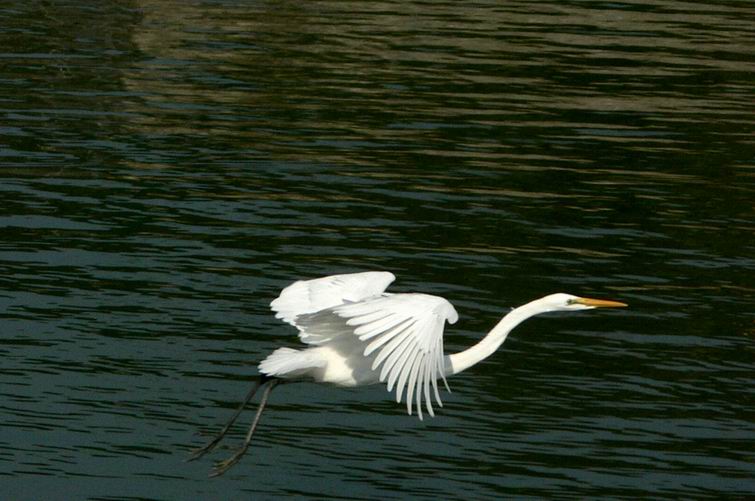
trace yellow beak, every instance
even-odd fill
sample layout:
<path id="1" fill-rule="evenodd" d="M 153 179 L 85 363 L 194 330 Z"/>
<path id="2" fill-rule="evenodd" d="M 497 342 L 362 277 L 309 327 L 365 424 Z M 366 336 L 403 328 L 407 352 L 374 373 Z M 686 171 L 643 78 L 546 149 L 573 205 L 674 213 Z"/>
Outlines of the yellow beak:
<path id="1" fill-rule="evenodd" d="M 579 298 L 573 301 L 583 305 L 597 308 L 600 307 L 627 307 L 628 305 L 624 303 L 615 301 L 587 298 Z"/>

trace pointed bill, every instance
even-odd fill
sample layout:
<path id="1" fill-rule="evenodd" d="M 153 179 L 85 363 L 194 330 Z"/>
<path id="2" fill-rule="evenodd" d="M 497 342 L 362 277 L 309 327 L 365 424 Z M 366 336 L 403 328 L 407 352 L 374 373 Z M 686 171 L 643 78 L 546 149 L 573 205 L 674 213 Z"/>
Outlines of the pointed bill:
<path id="1" fill-rule="evenodd" d="M 627 307 L 628 305 L 624 303 L 615 301 L 597 299 L 587 298 L 577 298 L 575 302 L 586 306 L 598 308 L 599 307 Z"/>

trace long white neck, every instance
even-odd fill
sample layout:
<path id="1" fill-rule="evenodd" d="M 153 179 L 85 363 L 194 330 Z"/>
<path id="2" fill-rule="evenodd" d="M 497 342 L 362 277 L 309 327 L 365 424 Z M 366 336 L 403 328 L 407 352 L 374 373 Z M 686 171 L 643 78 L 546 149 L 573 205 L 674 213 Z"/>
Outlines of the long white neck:
<path id="1" fill-rule="evenodd" d="M 525 320 L 533 316 L 546 311 L 541 303 L 542 299 L 538 299 L 513 310 L 503 317 L 495 327 L 478 343 L 464 351 L 449 355 L 446 359 L 446 375 L 458 374 L 493 354 L 499 348 L 513 328 Z"/>

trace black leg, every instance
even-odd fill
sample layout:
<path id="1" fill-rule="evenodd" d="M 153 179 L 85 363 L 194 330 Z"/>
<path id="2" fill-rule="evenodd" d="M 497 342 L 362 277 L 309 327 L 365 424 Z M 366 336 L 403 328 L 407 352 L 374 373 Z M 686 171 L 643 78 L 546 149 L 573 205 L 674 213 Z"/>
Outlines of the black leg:
<path id="1" fill-rule="evenodd" d="M 240 405 L 231 418 L 222 429 L 209 443 L 202 447 L 193 450 L 191 456 L 185 461 L 191 461 L 199 458 L 214 449 L 221 440 L 226 434 L 248 403 L 253 397 L 257 391 L 264 382 L 262 377 L 259 377 L 249 391 L 241 405 Z"/>
<path id="2" fill-rule="evenodd" d="M 248 448 L 265 407 L 271 390 L 280 382 L 273 378 L 267 385 L 261 399 L 257 412 L 241 447 L 228 459 L 217 463 L 215 467 L 210 473 L 210 477 L 215 477 L 223 474 L 240 460 L 243 456 Z"/>

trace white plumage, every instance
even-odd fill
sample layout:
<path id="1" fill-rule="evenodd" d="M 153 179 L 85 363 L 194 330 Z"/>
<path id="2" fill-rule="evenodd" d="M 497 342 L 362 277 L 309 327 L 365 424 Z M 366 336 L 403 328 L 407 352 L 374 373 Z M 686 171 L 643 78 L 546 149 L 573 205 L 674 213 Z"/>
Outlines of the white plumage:
<path id="1" fill-rule="evenodd" d="M 388 392 L 395 388 L 397 402 L 405 397 L 409 415 L 415 405 L 421 420 L 423 403 L 429 415 L 434 415 L 431 397 L 442 407 L 437 380 L 445 380 L 446 371 L 443 347 L 443 322 L 455 323 L 459 317 L 452 305 L 444 298 L 423 294 L 390 294 L 383 292 L 395 278 L 390 272 L 364 272 L 297 282 L 284 289 L 271 306 L 277 317 L 295 326 L 299 331 L 299 338 L 311 347 L 301 351 L 288 348 L 279 348 L 259 364 L 259 371 L 267 375 L 287 379 L 307 378 L 343 386 L 357 386 L 382 382 L 387 384 Z"/>

